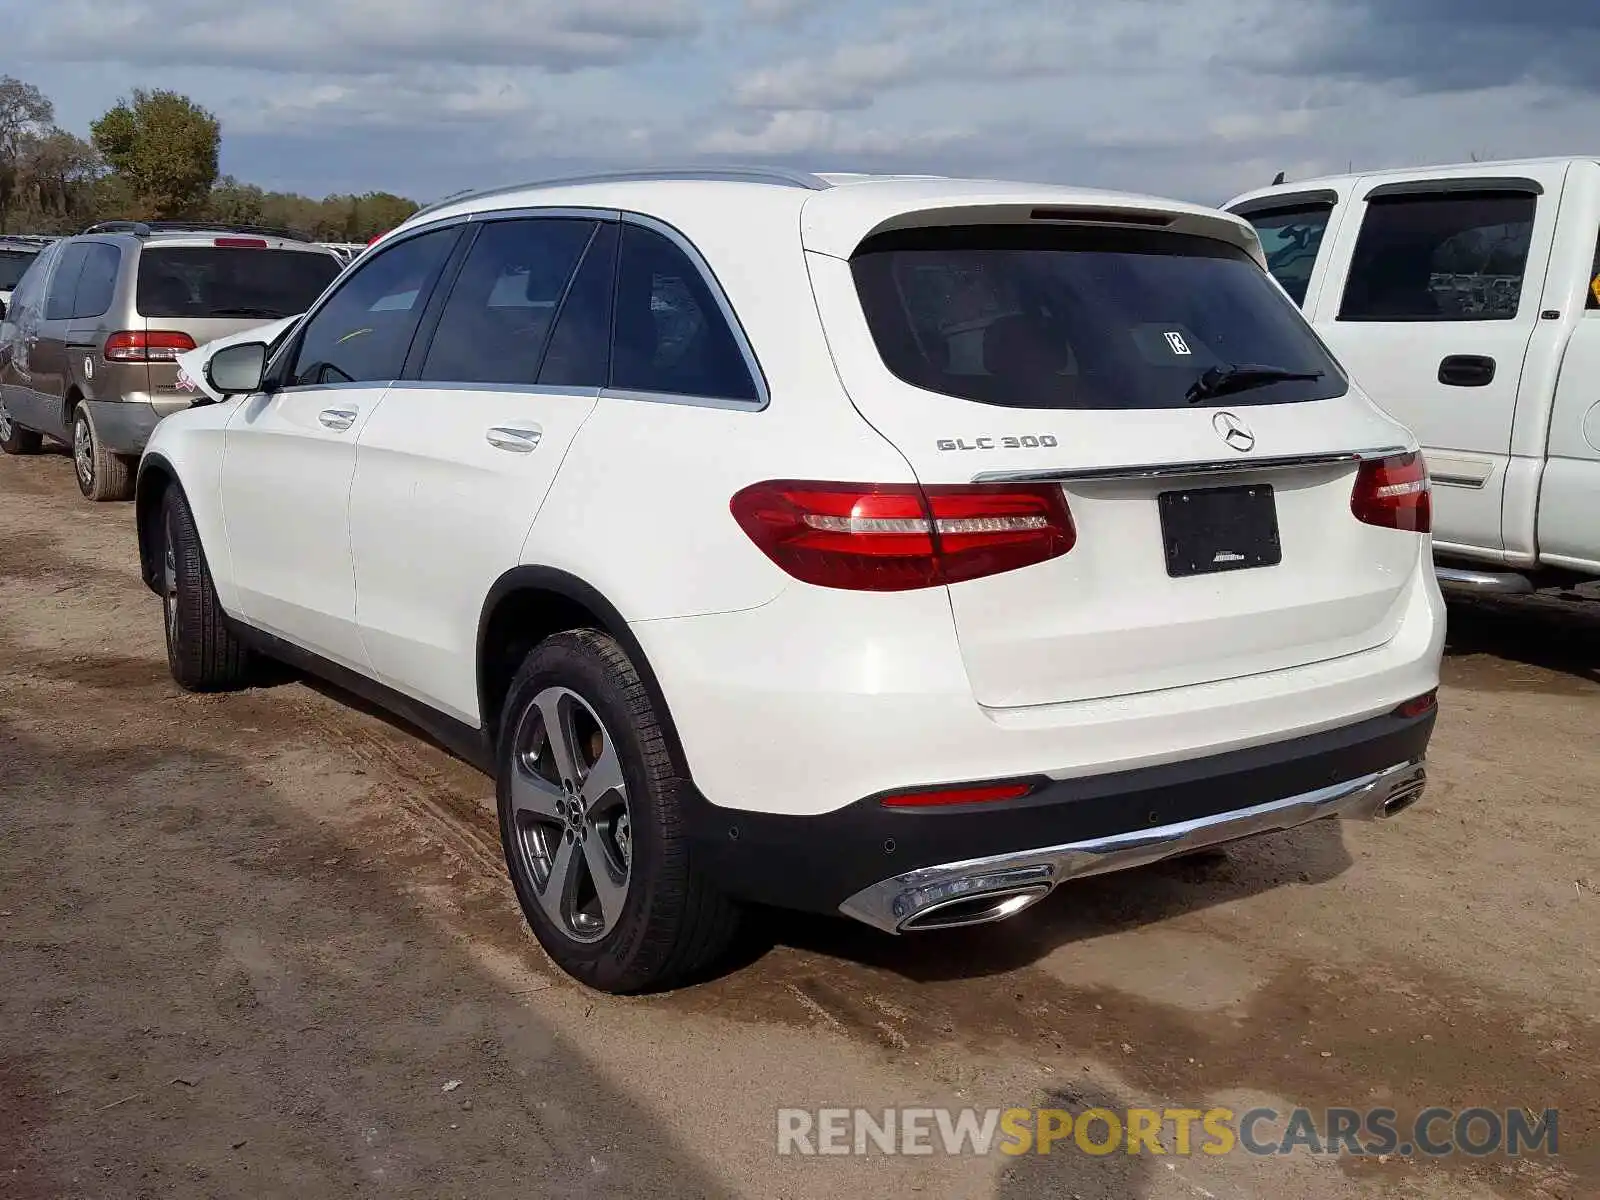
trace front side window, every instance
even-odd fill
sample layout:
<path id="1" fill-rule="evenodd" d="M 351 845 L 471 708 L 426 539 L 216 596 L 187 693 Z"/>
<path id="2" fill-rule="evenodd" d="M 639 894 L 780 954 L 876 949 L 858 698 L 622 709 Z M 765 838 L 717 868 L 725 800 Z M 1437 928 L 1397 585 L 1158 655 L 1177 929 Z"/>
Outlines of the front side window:
<path id="1" fill-rule="evenodd" d="M 450 292 L 420 372 L 425 380 L 533 385 L 560 304 L 579 260 L 596 227 L 594 220 L 547 218 L 490 222 L 480 231 Z"/>
<path id="2" fill-rule="evenodd" d="M 1312 274 L 1332 212 L 1332 205 L 1316 204 L 1290 208 L 1251 212 L 1246 215 L 1260 238 L 1269 271 L 1297 304 L 1304 304 Z"/>
<path id="3" fill-rule="evenodd" d="M 616 292 L 610 387 L 620 390 L 748 401 L 760 399 L 745 357 L 704 277 L 687 255 L 666 236 L 638 225 L 628 223 L 622 233 Z"/>
<path id="4" fill-rule="evenodd" d="M 902 230 L 870 238 L 850 261 L 865 317 L 883 362 L 899 379 L 930 392 L 1003 407 L 1051 409 L 1178 409 L 1225 394 L 1228 405 L 1309 401 L 1343 394 L 1348 384 L 1300 314 L 1247 252 L 1219 240 L 1160 231 L 1080 226 L 994 225 Z"/>
<path id="5" fill-rule="evenodd" d="M 1518 316 L 1537 203 L 1535 195 L 1520 192 L 1440 193 L 1374 197 L 1370 199 L 1357 241 L 1339 315 L 1340 321 L 1457 321 L 1512 320 Z"/>
<path id="6" fill-rule="evenodd" d="M 335 292 L 306 325 L 286 381 L 290 386 L 395 380 L 399 377 L 424 305 L 459 234 L 455 226 L 408 238 L 384 249 L 351 270 Z"/>

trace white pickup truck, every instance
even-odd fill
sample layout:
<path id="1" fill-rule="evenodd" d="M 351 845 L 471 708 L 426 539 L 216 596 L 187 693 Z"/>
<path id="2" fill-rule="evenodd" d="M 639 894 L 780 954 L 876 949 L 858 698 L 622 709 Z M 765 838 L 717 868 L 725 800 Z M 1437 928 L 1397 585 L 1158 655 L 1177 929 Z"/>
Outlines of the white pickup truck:
<path id="1" fill-rule="evenodd" d="M 1238 196 L 1223 206 L 1256 226 L 1272 272 L 1362 387 L 1396 418 L 1411 427 L 1425 448 L 1434 486 L 1433 539 L 1440 583 L 1449 590 L 1514 593 L 1600 581 L 1600 158 L 1563 158 L 1388 170 L 1275 185 Z"/>

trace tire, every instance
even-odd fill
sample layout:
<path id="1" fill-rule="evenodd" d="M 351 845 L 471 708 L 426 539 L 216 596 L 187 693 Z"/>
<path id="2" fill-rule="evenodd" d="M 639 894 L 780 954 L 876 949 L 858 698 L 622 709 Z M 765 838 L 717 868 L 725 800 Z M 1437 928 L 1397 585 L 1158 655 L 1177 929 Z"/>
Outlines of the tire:
<path id="1" fill-rule="evenodd" d="M 72 447 L 75 473 L 80 490 L 85 497 L 96 502 L 129 500 L 133 497 L 134 477 L 133 464 L 124 456 L 107 451 L 99 439 L 87 408 L 80 404 L 74 411 L 72 426 Z"/>
<path id="2" fill-rule="evenodd" d="M 9 455 L 29 455 L 37 453 L 42 448 L 43 438 L 41 433 L 17 425 L 4 406 L 0 404 L 0 450 Z"/>
<path id="3" fill-rule="evenodd" d="M 168 664 L 174 680 L 185 690 L 196 692 L 235 690 L 250 685 L 254 656 L 226 626 L 187 500 L 179 488 L 171 485 L 163 496 L 160 512 L 160 574 Z"/>
<path id="4" fill-rule="evenodd" d="M 710 967 L 728 948 L 737 932 L 740 910 L 696 872 L 690 861 L 680 797 L 684 783 L 672 765 L 655 708 L 633 664 L 615 640 L 597 630 L 585 629 L 555 634 L 528 653 L 509 690 L 497 741 L 497 792 L 502 842 L 514 889 L 530 927 L 551 959 L 568 974 L 596 990 L 621 994 L 668 989 Z M 552 886 L 564 855 L 567 868 L 558 877 L 572 886 L 563 892 Z M 553 741 L 547 734 L 547 715 L 566 735 Z M 564 768 L 556 752 L 560 743 L 572 748 Z M 608 904 L 602 901 L 601 873 L 609 877 Z"/>

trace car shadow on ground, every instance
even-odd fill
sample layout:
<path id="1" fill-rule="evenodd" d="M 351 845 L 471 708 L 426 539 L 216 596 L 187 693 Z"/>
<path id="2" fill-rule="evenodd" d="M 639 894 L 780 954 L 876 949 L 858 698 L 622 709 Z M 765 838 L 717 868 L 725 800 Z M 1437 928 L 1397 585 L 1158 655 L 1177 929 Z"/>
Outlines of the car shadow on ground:
<path id="1" fill-rule="evenodd" d="M 1600 684 L 1600 601 L 1567 601 L 1538 597 L 1450 600 L 1449 607 L 1445 675 L 1446 683 L 1460 679 L 1498 691 L 1493 671 L 1479 671 L 1475 660 L 1494 660 L 1542 669 L 1590 684 Z"/>
<path id="2" fill-rule="evenodd" d="M 749 959 L 780 946 L 856 962 L 923 983 L 1005 974 L 1035 964 L 1063 946 L 1149 926 L 1284 887 L 1317 885 L 1336 878 L 1352 865 L 1338 820 L 1322 820 L 1291 830 L 1254 838 L 1209 853 L 1065 883 L 1024 913 L 992 924 L 894 937 L 847 919 L 763 910 L 742 953 Z"/>
<path id="3" fill-rule="evenodd" d="M 1324 820 L 1187 857 L 1065 884 L 1021 915 L 989 925 L 901 936 L 889 935 L 846 918 L 762 908 L 753 909 L 736 947 L 710 971 L 685 985 L 703 983 L 746 969 L 780 946 L 858 962 L 922 982 L 1003 974 L 1034 963 L 1064 945 L 1153 924 L 1283 887 L 1316 885 L 1339 877 L 1352 863 L 1344 844 L 1341 821 Z M 361 713 L 460 762 L 459 756 L 402 718 L 336 685 L 274 667 L 266 683 L 297 681 L 339 705 Z M 498 836 L 491 814 L 485 809 L 482 827 Z M 483 776 L 485 799 L 492 795 L 493 781 Z"/>

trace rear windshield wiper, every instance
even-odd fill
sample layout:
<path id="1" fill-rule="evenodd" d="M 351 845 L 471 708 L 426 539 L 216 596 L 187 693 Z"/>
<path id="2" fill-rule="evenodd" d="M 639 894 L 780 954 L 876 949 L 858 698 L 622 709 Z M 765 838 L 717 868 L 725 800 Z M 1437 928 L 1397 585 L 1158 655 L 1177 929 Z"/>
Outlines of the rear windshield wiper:
<path id="1" fill-rule="evenodd" d="M 1324 371 L 1297 371 L 1266 365 L 1248 364 L 1244 365 L 1216 366 L 1207 369 L 1186 392 L 1185 400 L 1192 404 L 1207 399 L 1249 390 L 1279 382 L 1296 381 L 1315 381 L 1324 377 Z"/>
<path id="2" fill-rule="evenodd" d="M 237 307 L 239 308 L 216 308 L 209 310 L 212 317 L 279 318 L 286 315 L 274 309 Z"/>

